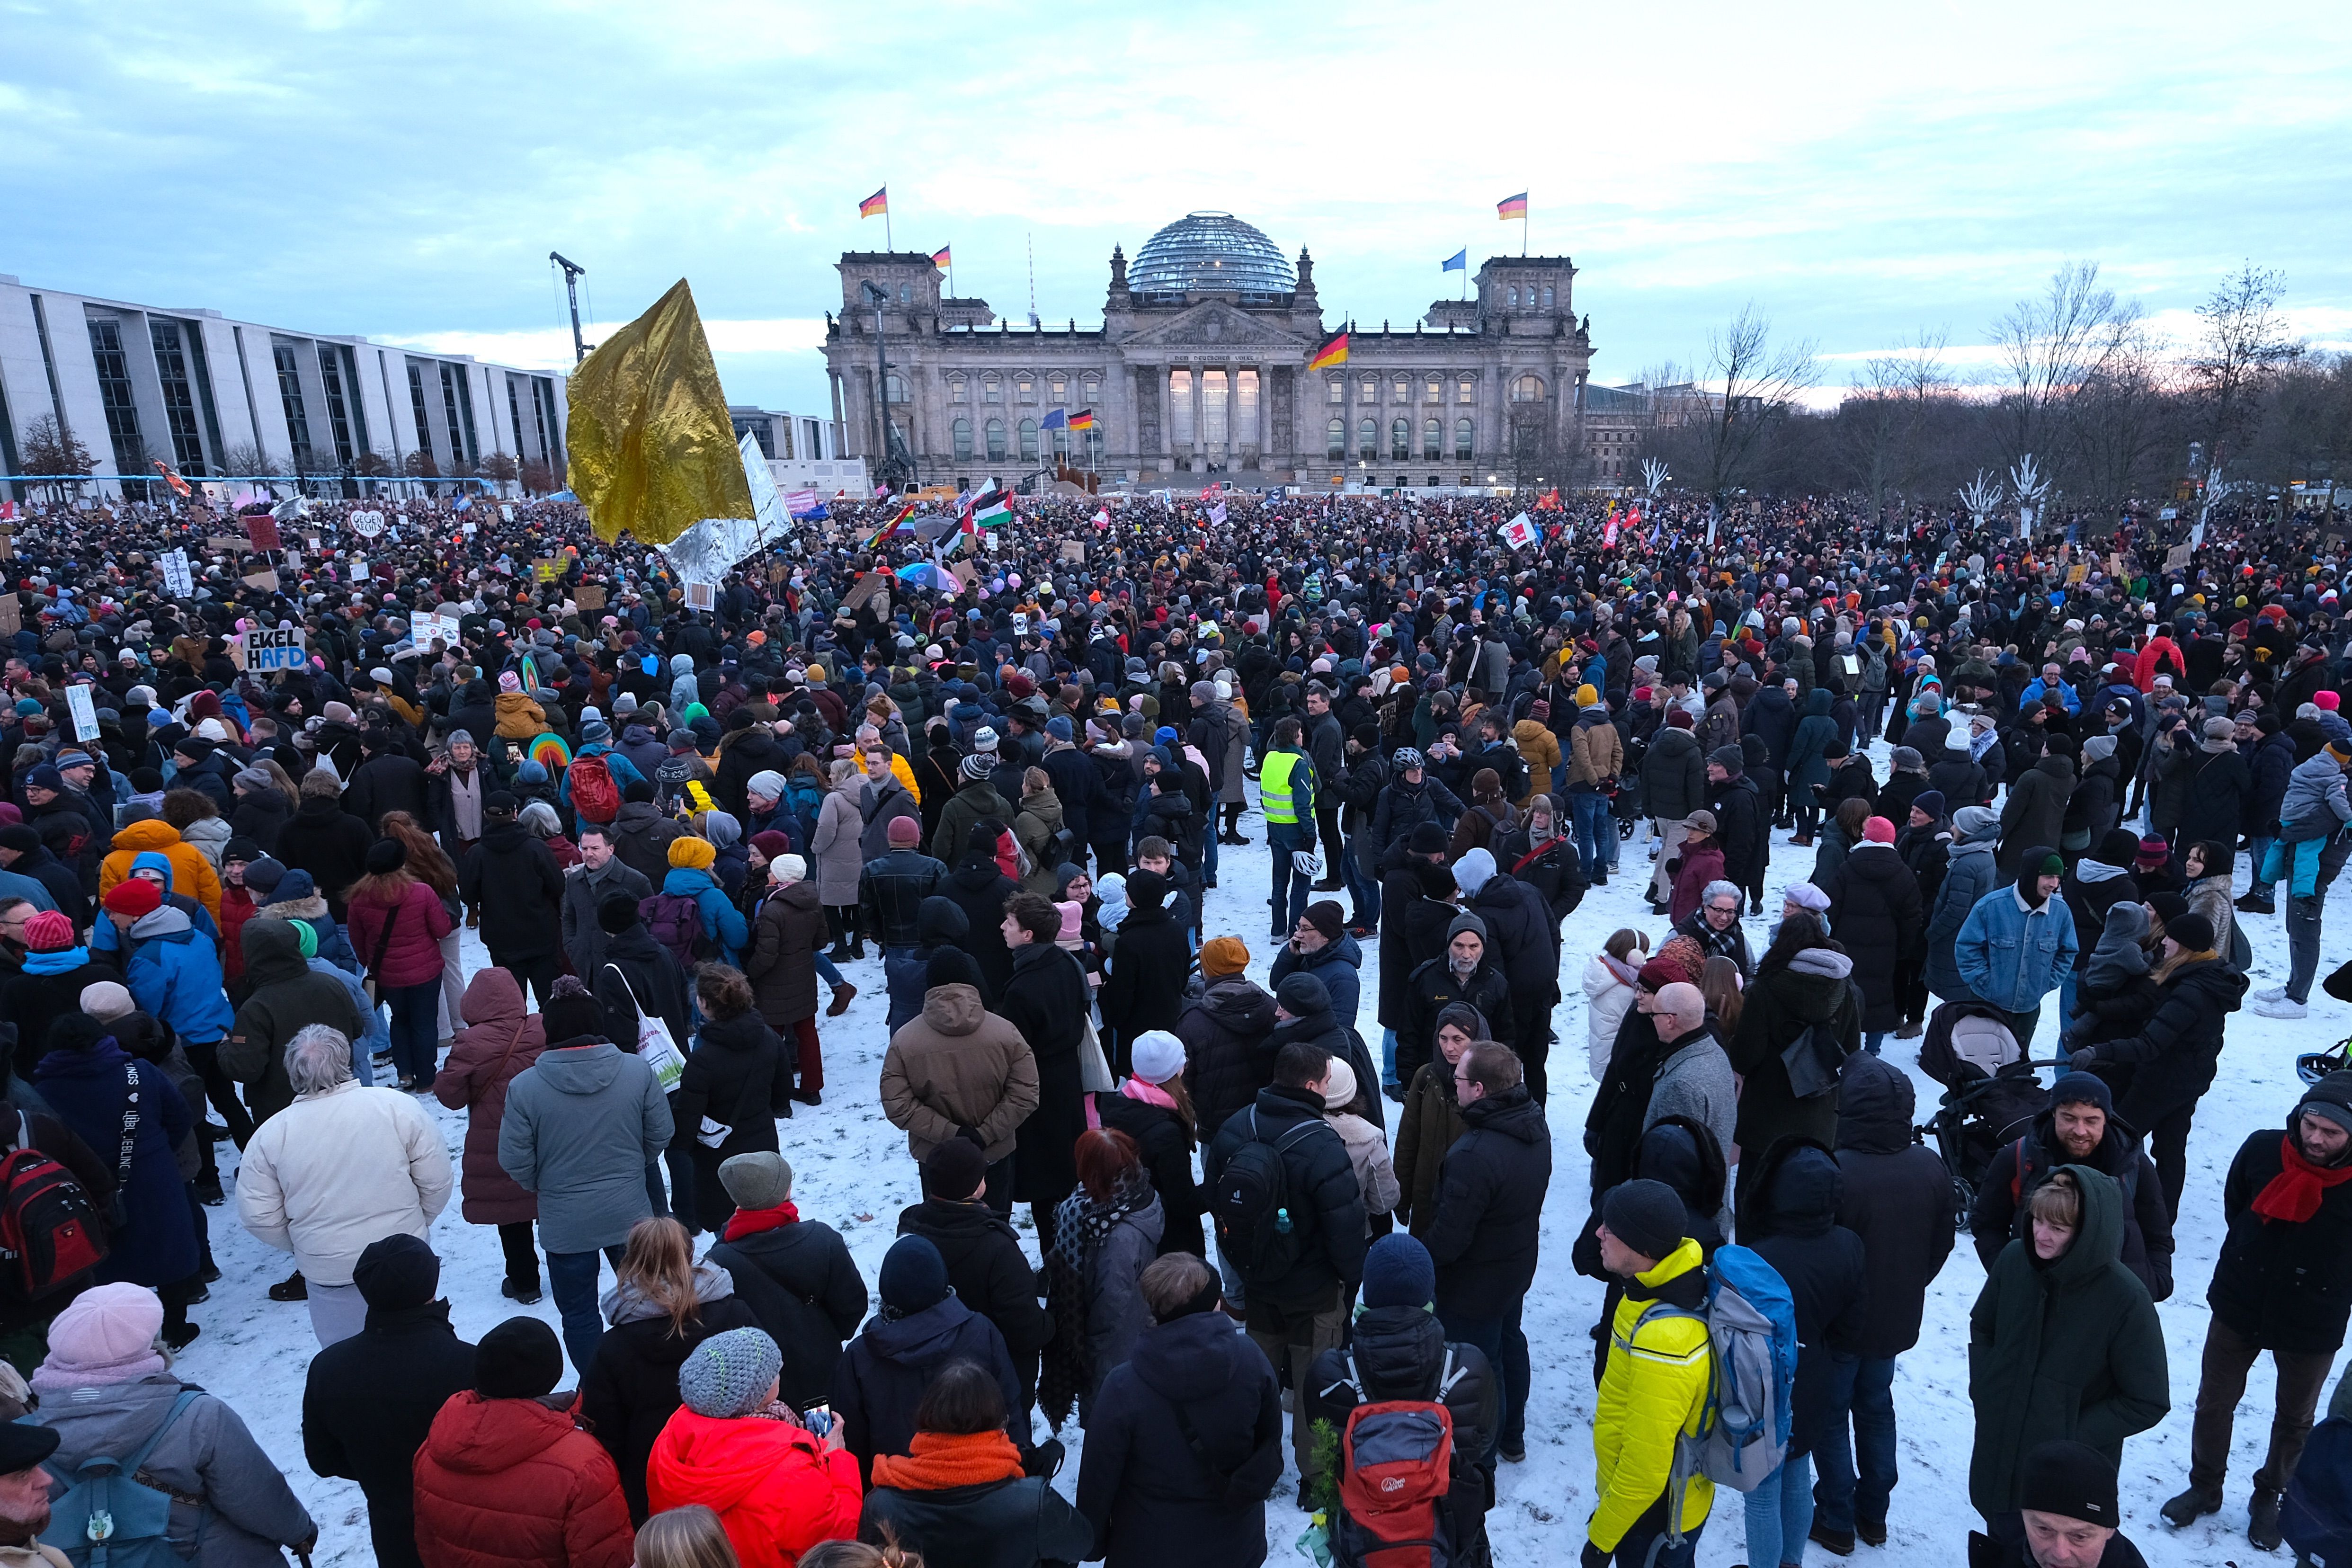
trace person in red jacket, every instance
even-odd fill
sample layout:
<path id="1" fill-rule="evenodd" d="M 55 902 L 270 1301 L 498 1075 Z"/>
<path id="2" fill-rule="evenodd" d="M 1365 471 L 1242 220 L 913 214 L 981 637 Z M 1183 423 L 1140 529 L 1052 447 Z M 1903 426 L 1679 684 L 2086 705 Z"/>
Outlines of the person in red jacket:
<path id="1" fill-rule="evenodd" d="M 631 1568 L 635 1540 L 614 1464 L 604 1447 L 574 1423 L 572 1394 L 551 1395 L 563 1366 L 562 1347 L 552 1329 L 536 1319 L 517 1317 L 498 1325 L 481 1339 L 477 1351 L 475 1388 L 453 1395 L 436 1417 L 414 1464 L 415 1538 L 425 1568 Z"/>
<path id="2" fill-rule="evenodd" d="M 794 1568 L 801 1554 L 823 1541 L 851 1538 L 856 1531 L 864 1495 L 856 1458 L 845 1449 L 840 1424 L 832 1422 L 821 1436 L 810 1432 L 792 1406 L 778 1402 L 781 1352 L 762 1330 L 745 1328 L 713 1335 L 694 1348 L 678 1368 L 678 1385 L 683 1403 L 656 1440 L 646 1470 L 648 1501 L 656 1512 L 698 1502 L 716 1511 L 742 1563 Z"/>
<path id="3" fill-rule="evenodd" d="M 407 848 L 398 837 L 378 839 L 366 853 L 367 874 L 347 892 L 348 922 L 353 949 L 376 982 L 378 994 L 391 1008 L 390 1042 L 400 1088 L 425 1094 L 432 1090 L 436 1071 L 439 1009 L 445 957 L 439 942 L 456 923 L 437 893 L 406 869 Z"/>

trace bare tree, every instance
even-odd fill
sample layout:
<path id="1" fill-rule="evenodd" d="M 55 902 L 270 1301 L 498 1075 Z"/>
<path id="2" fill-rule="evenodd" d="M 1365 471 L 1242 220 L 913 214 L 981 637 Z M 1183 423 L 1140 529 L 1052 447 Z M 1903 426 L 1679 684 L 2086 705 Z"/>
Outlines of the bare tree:
<path id="1" fill-rule="evenodd" d="M 2178 405 L 2159 345 L 2136 314 L 2126 313 L 2114 321 L 2070 401 L 2063 449 L 2070 463 L 2077 493 L 2109 511 L 2127 498 L 2163 481 L 2158 458 L 2168 448 L 2177 447 L 2180 430 Z M 2107 531 L 2105 520 L 2095 521 L 2093 537 Z"/>
<path id="2" fill-rule="evenodd" d="M 1698 434 L 1699 478 L 1708 494 L 1719 497 L 1734 487 L 1745 472 L 1768 426 L 1784 414 L 1792 399 L 1817 383 L 1819 373 L 1814 345 L 1810 340 L 1775 345 L 1769 320 L 1748 304 L 1725 327 L 1710 332 L 1707 346 L 1708 377 L 1720 385 L 1720 402 Z"/>
<path id="3" fill-rule="evenodd" d="M 2112 290 L 2099 287 L 2097 262 L 2066 262 L 2053 275 L 2042 297 L 2021 300 L 1993 324 L 1992 338 L 2001 351 L 2008 384 L 1995 408 L 1996 445 L 2007 463 L 2036 451 L 2047 455 L 2056 450 L 2072 398 L 2093 371 L 2122 311 Z"/>
<path id="4" fill-rule="evenodd" d="M 529 458 L 520 465 L 518 476 L 525 492 L 535 495 L 548 494 L 563 488 L 562 475 L 542 458 Z"/>
<path id="5" fill-rule="evenodd" d="M 505 493 L 504 486 L 517 479 L 520 471 L 518 463 L 512 456 L 502 452 L 493 452 L 484 456 L 478 466 L 479 475 L 499 484 L 500 495 Z"/>
<path id="6" fill-rule="evenodd" d="M 63 500 L 70 479 L 89 476 L 94 468 L 94 458 L 78 437 L 52 415 L 42 415 L 23 428 L 19 439 L 21 470 L 26 474 L 47 477 L 53 499 Z"/>
<path id="7" fill-rule="evenodd" d="M 2258 269 L 2249 261 L 2236 273 L 2226 279 L 2196 311 L 2203 329 L 2196 356 L 2189 363 L 2192 383 L 2201 400 L 2207 463 L 2216 468 L 2235 456 L 2235 447 L 2250 435 L 2258 413 L 2252 395 L 2261 382 L 2301 353 L 2301 344 L 2288 335 L 2287 323 L 2277 307 L 2284 290 L 2284 275 L 2274 270 Z"/>

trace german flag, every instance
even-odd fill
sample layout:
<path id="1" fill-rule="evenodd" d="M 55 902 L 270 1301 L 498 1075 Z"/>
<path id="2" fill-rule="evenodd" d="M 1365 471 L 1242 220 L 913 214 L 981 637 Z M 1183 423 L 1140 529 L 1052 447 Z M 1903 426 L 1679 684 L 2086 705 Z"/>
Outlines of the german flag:
<path id="1" fill-rule="evenodd" d="M 1307 367 L 1310 372 L 1336 367 L 1348 363 L 1349 334 L 1346 330 L 1342 330 L 1316 351 L 1307 363 Z"/>
<path id="2" fill-rule="evenodd" d="M 1528 216 L 1528 193 L 1523 192 L 1504 199 L 1497 204 L 1498 218 L 1502 220 L 1523 219 Z"/>
<path id="3" fill-rule="evenodd" d="M 933 253 L 930 258 L 936 269 L 945 270 L 951 266 L 951 247 L 943 247 L 938 251 Z"/>
<path id="4" fill-rule="evenodd" d="M 1072 431 L 1088 430 L 1094 427 L 1097 417 L 1091 408 L 1076 412 L 1068 416 L 1067 426 Z"/>
<path id="5" fill-rule="evenodd" d="M 860 219 L 887 214 L 887 185 L 860 203 Z"/>

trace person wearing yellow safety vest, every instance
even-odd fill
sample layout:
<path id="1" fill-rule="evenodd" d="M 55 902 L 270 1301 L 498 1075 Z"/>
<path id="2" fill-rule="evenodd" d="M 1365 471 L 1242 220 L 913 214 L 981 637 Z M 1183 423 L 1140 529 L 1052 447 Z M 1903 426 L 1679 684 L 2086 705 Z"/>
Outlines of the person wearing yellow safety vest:
<path id="1" fill-rule="evenodd" d="M 1589 1521 L 1580 1568 L 1689 1568 L 1711 1508 L 1714 1484 L 1702 1473 L 1691 1475 L 1669 1499 L 1677 1439 L 1698 1429 L 1708 1388 L 1711 1353 L 1706 1325 L 1695 1314 L 1706 1301 L 1707 1276 L 1700 1243 L 1685 1235 L 1684 1199 L 1662 1182 L 1643 1179 L 1622 1183 L 1605 1194 L 1597 1237 L 1604 1267 L 1627 1283 L 1612 1321 L 1610 1352 L 1601 1376 L 1594 1421 L 1598 1503 Z M 1645 1311 L 1659 1303 L 1681 1309 L 1643 1321 Z M 1670 1501 L 1679 1517 L 1669 1521 Z"/>
<path id="2" fill-rule="evenodd" d="M 1272 747 L 1262 762 L 1259 778 L 1262 807 L 1267 825 L 1272 864 L 1272 885 L 1269 897 L 1272 938 L 1277 941 L 1287 939 L 1304 915 L 1315 873 L 1297 866 L 1293 857 L 1302 851 L 1311 854 L 1316 845 L 1316 803 L 1319 791 L 1312 760 L 1301 750 L 1302 727 L 1297 718 L 1286 716 L 1275 724 Z"/>

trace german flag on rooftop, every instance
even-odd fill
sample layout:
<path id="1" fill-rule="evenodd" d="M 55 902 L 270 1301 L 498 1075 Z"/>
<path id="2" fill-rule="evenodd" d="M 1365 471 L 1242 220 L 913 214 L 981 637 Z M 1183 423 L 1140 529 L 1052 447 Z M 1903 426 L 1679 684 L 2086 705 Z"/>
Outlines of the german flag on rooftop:
<path id="1" fill-rule="evenodd" d="M 1308 361 L 1306 368 L 1311 372 L 1343 365 L 1349 359 L 1349 334 L 1346 330 L 1342 330 L 1318 348 Z"/>
<path id="2" fill-rule="evenodd" d="M 1528 215 L 1528 193 L 1524 192 L 1505 198 L 1497 204 L 1498 218 L 1504 220 L 1525 218 Z"/>
<path id="3" fill-rule="evenodd" d="M 887 210 L 887 185 L 860 203 L 860 218 L 886 214 Z"/>

